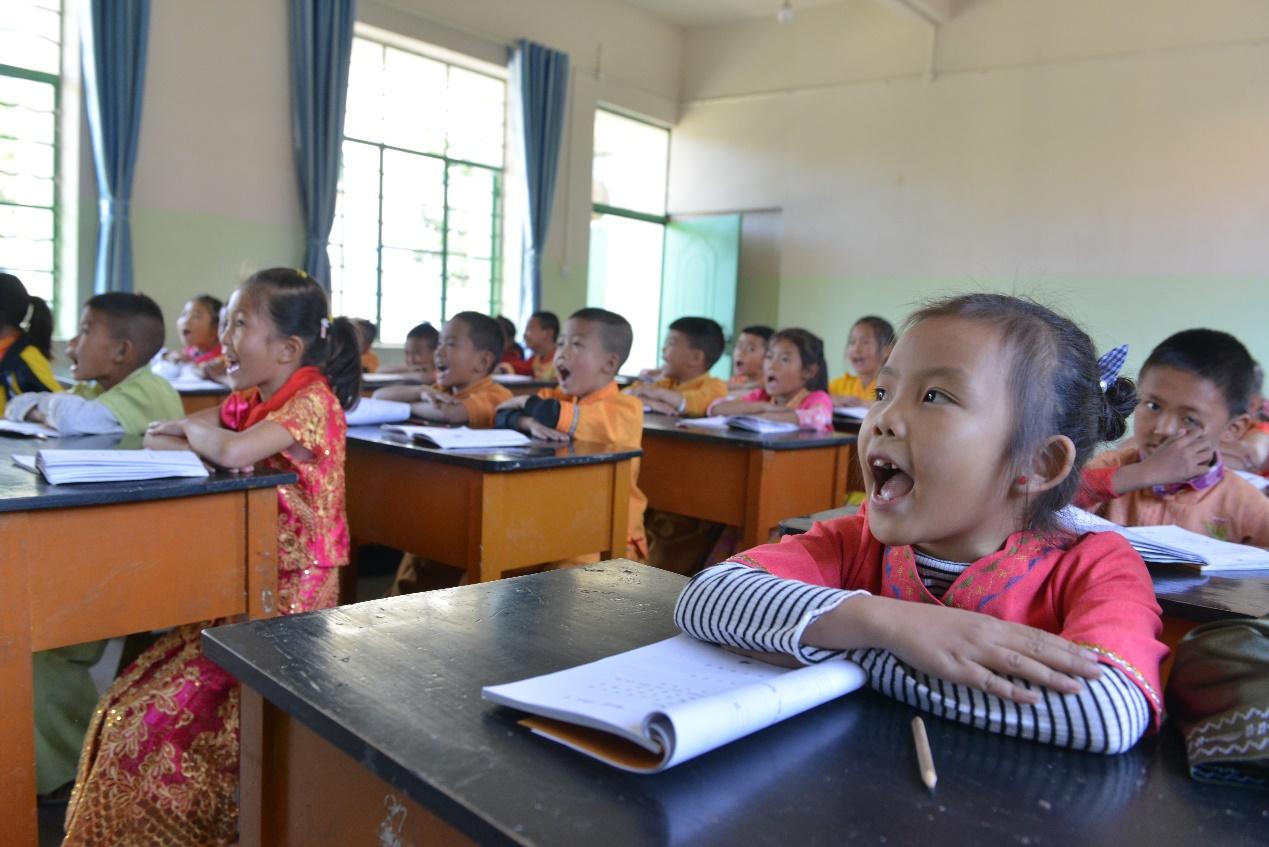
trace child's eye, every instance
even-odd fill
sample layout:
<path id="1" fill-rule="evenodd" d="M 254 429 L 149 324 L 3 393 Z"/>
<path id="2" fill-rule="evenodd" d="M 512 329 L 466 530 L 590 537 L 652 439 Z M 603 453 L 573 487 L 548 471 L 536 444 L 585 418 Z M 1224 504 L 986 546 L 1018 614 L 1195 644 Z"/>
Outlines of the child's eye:
<path id="1" fill-rule="evenodd" d="M 1184 423 L 1188 426 L 1198 428 L 1202 428 L 1202 422 L 1192 417 L 1188 416 L 1184 418 Z"/>
<path id="2" fill-rule="evenodd" d="M 923 402 L 934 403 L 944 403 L 950 401 L 950 397 L 939 389 L 930 389 L 923 395 Z"/>
<path id="3" fill-rule="evenodd" d="M 1157 412 L 1161 411 L 1161 410 L 1158 404 L 1152 401 L 1145 401 L 1144 404 L 1145 408 L 1151 412 Z"/>
<path id="4" fill-rule="evenodd" d="M 877 387 L 874 391 L 874 399 L 878 401 L 886 400 L 889 394 L 888 389 Z"/>

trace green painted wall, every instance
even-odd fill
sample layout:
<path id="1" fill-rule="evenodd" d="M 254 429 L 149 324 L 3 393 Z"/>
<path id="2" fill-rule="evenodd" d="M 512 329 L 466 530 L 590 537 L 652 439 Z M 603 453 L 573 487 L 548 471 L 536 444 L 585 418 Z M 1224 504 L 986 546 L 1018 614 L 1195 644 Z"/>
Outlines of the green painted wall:
<path id="1" fill-rule="evenodd" d="M 1238 337 L 1259 361 L 1269 364 L 1269 277 L 1198 276 L 1178 278 L 1050 278 L 1034 281 L 950 279 L 785 279 L 780 285 L 779 326 L 803 326 L 822 335 L 828 348 L 830 371 L 835 375 L 844 369 L 843 352 L 851 324 L 858 317 L 875 312 L 898 326 L 921 300 L 969 291 L 997 291 L 1032 297 L 1074 318 L 1090 333 L 1101 352 L 1122 342 L 1131 345 L 1125 372 L 1134 376 L 1153 346 L 1175 331 L 1200 326 L 1228 331 Z"/>

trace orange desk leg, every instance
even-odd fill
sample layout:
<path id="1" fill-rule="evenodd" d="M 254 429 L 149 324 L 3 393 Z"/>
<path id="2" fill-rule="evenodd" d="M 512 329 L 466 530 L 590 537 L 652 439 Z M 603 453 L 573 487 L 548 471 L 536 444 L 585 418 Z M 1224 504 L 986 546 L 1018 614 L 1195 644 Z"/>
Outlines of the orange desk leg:
<path id="1" fill-rule="evenodd" d="M 274 845 L 344 844 L 406 844 L 456 847 L 475 843 L 280 710 L 263 700 L 257 693 L 244 686 L 241 701 L 241 774 L 242 796 L 239 820 L 239 834 L 241 847 L 263 847 Z"/>
<path id="2" fill-rule="evenodd" d="M 0 814 L 5 822 L 4 842 L 17 845 L 36 845 L 38 840 L 36 804 L 33 689 L 28 589 L 28 567 L 34 553 L 31 548 L 29 531 L 24 531 L 29 517 L 24 513 L 0 514 L 0 538 L 6 539 L 6 548 L 0 555 L 0 649 L 0 750 Z"/>

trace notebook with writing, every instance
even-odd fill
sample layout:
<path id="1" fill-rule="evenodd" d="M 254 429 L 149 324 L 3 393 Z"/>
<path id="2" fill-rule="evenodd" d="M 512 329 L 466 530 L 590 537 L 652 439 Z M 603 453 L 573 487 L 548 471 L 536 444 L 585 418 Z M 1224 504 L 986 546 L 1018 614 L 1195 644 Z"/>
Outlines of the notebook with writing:
<path id="1" fill-rule="evenodd" d="M 859 665 L 841 658 L 803 667 L 785 668 L 737 654 L 681 634 L 670 639 L 573 668 L 512 683 L 483 687 L 483 699 L 532 714 L 519 722 L 540 735 L 624 770 L 641 773 L 659 772 L 862 687 L 866 677 Z"/>

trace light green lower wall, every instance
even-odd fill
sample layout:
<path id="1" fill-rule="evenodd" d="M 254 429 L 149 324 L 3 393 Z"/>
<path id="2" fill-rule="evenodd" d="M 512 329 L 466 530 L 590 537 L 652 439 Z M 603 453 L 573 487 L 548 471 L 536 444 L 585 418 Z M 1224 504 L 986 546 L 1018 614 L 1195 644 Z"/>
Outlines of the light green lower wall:
<path id="1" fill-rule="evenodd" d="M 299 227 L 209 215 L 141 210 L 133 209 L 132 220 L 135 290 L 152 296 L 162 308 L 166 319 L 169 345 L 176 340 L 175 322 L 184 302 L 192 295 L 205 292 L 224 299 L 250 273 L 261 268 L 282 265 L 296 266 L 302 259 L 303 233 Z M 81 302 L 92 294 L 91 260 L 88 273 L 80 279 Z M 95 242 L 90 240 L 80 248 L 95 251 Z M 88 208 L 85 213 L 95 214 L 95 208 Z"/>
<path id="2" fill-rule="evenodd" d="M 864 314 L 879 314 L 898 326 L 921 300 L 970 291 L 996 291 L 1032 297 L 1072 317 L 1090 333 L 1100 352 L 1123 342 L 1131 346 L 1125 372 L 1134 376 L 1153 346 L 1175 331 L 1199 326 L 1223 330 L 1238 337 L 1258 361 L 1269 364 L 1269 277 L 1214 276 L 1174 278 L 1049 278 L 1037 281 L 942 279 L 786 279 L 781 282 L 778 320 L 779 326 L 803 326 L 821 335 L 827 344 L 830 370 L 834 375 L 843 371 L 843 348 L 852 322 Z"/>

